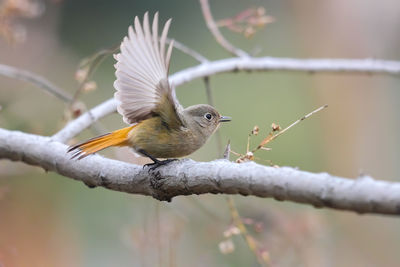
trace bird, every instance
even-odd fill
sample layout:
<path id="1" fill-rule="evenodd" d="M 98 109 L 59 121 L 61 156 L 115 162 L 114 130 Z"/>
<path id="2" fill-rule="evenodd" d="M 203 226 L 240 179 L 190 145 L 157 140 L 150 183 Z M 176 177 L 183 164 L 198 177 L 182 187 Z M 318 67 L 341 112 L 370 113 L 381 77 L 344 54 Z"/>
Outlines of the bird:
<path id="1" fill-rule="evenodd" d="M 117 102 L 117 110 L 122 116 L 124 122 L 130 126 L 96 137 L 70 147 L 67 152 L 72 154 L 72 159 L 80 159 L 112 146 L 128 146 L 141 155 L 149 158 L 154 162 L 146 165 L 153 169 L 190 154 L 202 147 L 209 138 L 217 129 L 221 122 L 231 121 L 230 117 L 220 115 L 214 107 L 206 104 L 200 104 L 183 108 L 176 97 L 174 89 L 168 79 L 169 68 L 173 45 L 172 40 L 166 50 L 167 35 L 171 22 L 171 18 L 165 23 L 161 35 L 158 34 L 158 12 L 155 13 L 151 27 L 148 12 L 145 12 L 142 25 L 137 15 L 134 19 L 134 26 L 129 26 L 128 35 L 123 38 L 120 47 L 120 52 L 113 57 L 116 59 L 115 70 L 116 79 L 114 83 L 115 92 L 114 97 Z"/>

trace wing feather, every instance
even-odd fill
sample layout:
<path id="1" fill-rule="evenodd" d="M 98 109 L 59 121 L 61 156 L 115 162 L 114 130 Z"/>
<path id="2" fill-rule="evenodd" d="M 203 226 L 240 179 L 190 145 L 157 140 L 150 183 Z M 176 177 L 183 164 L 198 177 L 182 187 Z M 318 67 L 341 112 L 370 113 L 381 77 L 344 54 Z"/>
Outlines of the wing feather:
<path id="1" fill-rule="evenodd" d="M 115 63 L 117 80 L 113 83 L 116 90 L 115 97 L 118 102 L 118 112 L 122 115 L 125 122 L 131 124 L 135 123 L 158 114 L 173 127 L 182 124 L 178 113 L 182 108 L 176 99 L 174 91 L 168 81 L 168 74 L 169 66 L 172 50 L 172 42 L 165 53 L 166 38 L 171 21 L 171 19 L 165 23 L 160 39 L 158 35 L 158 11 L 154 16 L 152 24 L 150 29 L 149 14 L 146 12 L 143 19 L 143 25 L 136 16 L 134 20 L 134 27 L 130 26 L 128 29 L 128 35 L 123 40 L 120 48 L 121 52 L 114 56 L 117 61 L 116 65 Z"/>
<path id="2" fill-rule="evenodd" d="M 169 28 L 171 21 L 171 19 L 169 19 L 164 26 L 164 28 L 161 35 L 160 44 L 160 51 L 161 55 L 164 55 L 165 51 L 165 47 L 166 39 Z M 162 62 L 166 67 L 169 63 L 170 62 L 166 62 L 164 58 L 162 58 Z"/>

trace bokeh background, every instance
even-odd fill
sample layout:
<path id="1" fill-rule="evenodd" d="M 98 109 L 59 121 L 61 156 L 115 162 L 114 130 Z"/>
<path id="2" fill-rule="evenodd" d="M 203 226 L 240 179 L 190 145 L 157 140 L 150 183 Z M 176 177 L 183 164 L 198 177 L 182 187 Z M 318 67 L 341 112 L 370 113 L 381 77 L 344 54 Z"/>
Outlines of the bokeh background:
<path id="1" fill-rule="evenodd" d="M 240 235 L 225 236 L 228 229 L 232 232 L 232 216 L 226 197 L 213 195 L 177 197 L 170 203 L 161 203 L 149 197 L 130 195 L 98 188 L 90 190 L 82 183 L 20 163 L 0 160 L 0 266 L 258 266 L 257 258 Z M 210 79 L 215 105 L 221 112 L 234 118 L 232 122 L 221 126 L 220 133 L 223 144 L 230 138 L 233 151 L 244 152 L 249 131 L 258 124 L 261 135 L 250 140 L 253 146 L 268 133 L 272 122 L 285 126 L 319 106 L 329 104 L 328 108 L 297 126 L 271 144 L 272 151 L 261 151 L 256 154 L 259 163 L 298 167 L 311 172 L 328 172 L 335 175 L 356 178 L 361 172 L 379 179 L 396 181 L 400 178 L 399 103 L 399 77 L 383 75 L 280 72 L 228 73 L 215 76 Z M 162 22 L 171 17 L 173 21 L 169 35 L 211 59 L 221 59 L 229 56 L 215 41 L 205 26 L 198 1 L 68 0 L 31 1 L 39 3 L 36 16 L 14 20 L 15 41 L 3 30 L 0 41 L 0 63 L 28 70 L 43 76 L 72 94 L 78 89 L 75 73 L 81 60 L 102 49 L 119 44 L 136 15 L 158 11 Z M 315 0 L 260 1 L 219 0 L 210 2 L 216 20 L 230 17 L 250 7 L 262 7 L 277 20 L 260 30 L 250 39 L 226 29 L 221 29 L 225 36 L 236 45 L 259 56 L 310 58 L 378 58 L 395 60 L 400 57 L 400 2 L 394 0 L 372 1 L 354 0 L 319 1 Z M 251 197 L 234 196 L 235 203 L 252 237 L 257 241 L 259 251 L 268 255 L 272 266 L 398 266 L 400 259 L 400 223 L 398 218 L 313 208 L 305 205 Z M 49 136 L 64 126 L 66 106 L 63 102 L 30 84 L 0 76 L 0 127 Z M 113 96 L 114 60 L 109 56 L 92 76 L 98 87 L 82 94 L 79 99 L 90 108 Z M 203 81 L 198 80 L 177 88 L 177 95 L 184 106 L 207 102 Z M 215 136 L 207 145 L 191 156 L 195 160 L 210 161 L 220 156 Z M 191 58 L 174 49 L 170 73 L 198 64 Z M 124 125 L 119 115 L 113 114 L 101 120 L 101 129 L 105 131 L 116 129 Z M 136 160 L 125 150 L 110 150 L 101 154 L 127 161 Z M 73 142 L 98 134 L 99 127 L 82 132 Z"/>

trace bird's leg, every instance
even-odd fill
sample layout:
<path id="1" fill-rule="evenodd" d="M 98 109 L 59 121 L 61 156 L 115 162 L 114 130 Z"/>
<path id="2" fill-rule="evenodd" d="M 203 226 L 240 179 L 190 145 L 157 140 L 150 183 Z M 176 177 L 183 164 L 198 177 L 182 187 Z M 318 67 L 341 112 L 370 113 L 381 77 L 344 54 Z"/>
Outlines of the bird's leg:
<path id="1" fill-rule="evenodd" d="M 145 151 L 141 149 L 137 151 L 138 152 L 149 158 L 153 161 L 153 163 L 149 163 L 144 165 L 143 168 L 147 166 L 148 168 L 149 166 L 149 170 L 154 170 L 159 167 L 167 164 L 173 161 L 179 160 L 177 159 L 169 159 L 163 160 L 161 161 L 155 158 L 149 154 Z"/>
<path id="2" fill-rule="evenodd" d="M 144 165 L 149 167 L 149 170 L 153 170 L 159 167 L 167 164 L 173 161 L 177 161 L 179 159 L 167 159 L 160 161 L 161 160 L 157 160 L 157 162 L 146 164 Z"/>

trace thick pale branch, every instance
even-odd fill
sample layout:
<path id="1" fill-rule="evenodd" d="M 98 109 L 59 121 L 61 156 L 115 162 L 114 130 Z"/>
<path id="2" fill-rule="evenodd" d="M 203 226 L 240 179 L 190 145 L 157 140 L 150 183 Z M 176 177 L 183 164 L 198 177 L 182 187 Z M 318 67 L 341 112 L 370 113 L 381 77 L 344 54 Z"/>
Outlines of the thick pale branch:
<path id="1" fill-rule="evenodd" d="M 327 207 L 336 209 L 353 211 L 359 213 L 400 214 L 400 183 L 378 181 L 368 177 L 361 177 L 355 180 L 332 176 L 326 173 L 315 174 L 287 167 L 277 168 L 263 166 L 253 163 L 236 164 L 225 160 L 218 160 L 211 162 L 203 163 L 186 160 L 176 162 L 149 173 L 147 168 L 94 155 L 79 161 L 70 160 L 70 155 L 66 154 L 67 146 L 47 137 L 0 129 L 0 158 L 23 162 L 40 167 L 83 182 L 91 187 L 99 186 L 118 191 L 152 196 L 157 199 L 170 201 L 175 196 L 183 195 L 213 193 L 252 195 L 260 197 L 271 197 L 277 199 L 309 204 L 318 207 Z"/>
<path id="2" fill-rule="evenodd" d="M 170 77 L 170 81 L 175 87 L 191 81 L 195 79 L 207 77 L 220 73 L 236 71 L 267 71 L 271 70 L 292 71 L 315 72 L 334 72 L 341 73 L 345 72 L 364 73 L 378 73 L 396 75 L 400 74 L 400 61 L 393 61 L 366 59 L 303 59 L 281 58 L 264 57 L 262 58 L 232 58 L 204 63 L 194 67 L 186 69 L 176 73 Z M 72 138 L 88 127 L 97 120 L 115 111 L 116 109 L 116 102 L 110 99 L 94 108 L 77 119 L 67 124 L 65 128 L 52 137 L 61 142 L 65 142 Z"/>
<path id="3" fill-rule="evenodd" d="M 110 99 L 105 101 L 89 111 L 83 114 L 76 119 L 70 122 L 61 130 L 52 136 L 53 140 L 61 142 L 66 142 L 75 136 L 101 118 L 111 113 L 116 111 L 116 102 L 114 99 Z"/>
<path id="4" fill-rule="evenodd" d="M 200 65 L 175 73 L 170 79 L 173 84 L 177 86 L 195 79 L 222 73 L 237 71 L 286 71 L 307 72 L 312 73 L 316 72 L 349 73 L 374 74 L 376 73 L 396 75 L 400 74 L 400 61 L 393 61 L 373 59 L 302 59 L 286 58 L 262 57 L 260 58 L 231 58 L 219 60 Z"/>

